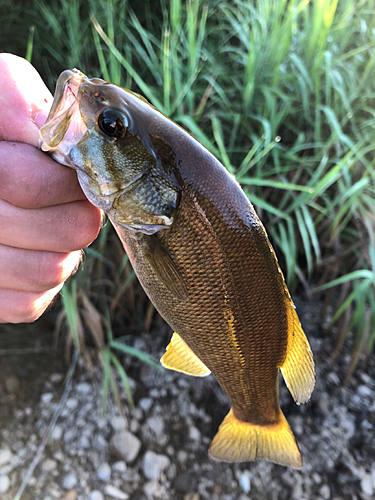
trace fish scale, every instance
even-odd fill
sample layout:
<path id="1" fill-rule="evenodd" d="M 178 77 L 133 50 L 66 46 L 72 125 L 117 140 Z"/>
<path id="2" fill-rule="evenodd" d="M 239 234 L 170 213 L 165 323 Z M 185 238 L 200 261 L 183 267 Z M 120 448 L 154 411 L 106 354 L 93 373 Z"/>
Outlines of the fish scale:
<path id="1" fill-rule="evenodd" d="M 141 284 L 158 311 L 175 331 L 161 361 L 164 367 L 197 376 L 214 375 L 230 399 L 232 406 L 211 443 L 210 453 L 213 458 L 229 462 L 264 459 L 295 468 L 302 467 L 302 458 L 293 434 L 279 406 L 279 370 L 297 404 L 308 401 L 314 386 L 315 376 L 312 354 L 265 230 L 248 199 L 236 181 L 215 158 L 194 138 L 154 108 L 143 98 L 127 90 L 99 79 L 89 79 L 77 70 L 66 70 L 59 78 L 50 115 L 41 130 L 41 148 L 58 161 L 76 170 L 83 191 L 92 203 L 106 212 L 121 240 Z"/>
<path id="2" fill-rule="evenodd" d="M 272 413 L 270 406 L 274 407 L 275 394 L 271 399 L 269 395 L 275 392 L 274 373 L 267 379 L 267 371 L 262 373 L 261 363 L 264 359 L 260 354 L 263 344 L 269 341 L 263 334 L 265 320 L 264 314 L 258 304 L 251 308 L 251 290 L 246 281 L 246 286 L 234 288 L 233 282 L 237 273 L 232 269 L 231 275 L 223 260 L 230 258 L 228 249 L 219 262 L 216 257 L 214 266 L 210 266 L 209 273 L 198 274 L 202 267 L 201 262 L 207 262 L 212 248 L 218 244 L 213 237 L 210 241 L 206 233 L 203 239 L 202 232 L 205 226 L 203 218 L 197 211 L 193 211 L 190 196 L 184 196 L 181 201 L 178 217 L 173 228 L 161 236 L 160 240 L 178 267 L 182 261 L 179 255 L 179 248 L 191 248 L 191 254 L 184 259 L 183 276 L 188 288 L 190 300 L 186 303 L 177 302 L 172 296 L 166 300 L 163 292 L 155 289 L 156 275 L 152 284 L 144 283 L 143 285 L 158 310 L 205 364 L 212 372 L 229 395 L 234 408 L 240 412 L 244 397 L 244 392 L 251 395 L 263 409 L 263 413 Z M 217 286 L 218 275 L 225 284 L 229 296 L 233 297 L 229 310 L 235 312 L 237 318 L 244 318 L 237 323 L 246 323 L 236 330 L 237 341 L 244 351 L 249 344 L 254 346 L 254 356 L 248 356 L 245 371 L 248 381 L 246 390 L 233 390 L 233 374 L 239 377 L 238 357 L 232 353 L 236 351 L 225 349 L 220 356 L 215 356 L 215 352 L 220 352 L 217 347 L 232 340 L 227 336 L 227 325 L 225 320 L 223 294 Z M 245 246 L 242 244 L 237 247 L 233 246 L 237 262 L 241 262 L 241 269 L 247 269 L 247 261 L 238 252 Z M 262 384 L 252 384 L 251 372 L 262 375 Z M 197 240 L 203 255 L 200 263 L 194 256 Z M 144 269 L 146 264 L 137 258 L 132 258 L 132 251 L 126 250 L 131 260 Z M 212 360 L 205 352 L 208 344 L 212 345 L 212 350 L 216 359 Z M 197 283 L 206 292 L 202 302 L 202 293 L 193 294 Z M 248 408 L 247 420 L 256 419 L 258 411 L 253 412 Z M 175 243 L 174 230 L 183 234 L 182 241 Z M 279 417 L 276 413 L 272 415 L 272 421 L 268 422 L 263 417 L 263 423 L 272 423 Z M 251 337 L 246 335 L 247 330 L 255 331 L 258 335 Z M 251 265 L 259 267 L 258 259 L 251 259 Z M 221 221 L 217 218 L 211 220 L 213 225 L 219 225 Z M 219 369 L 221 365 L 229 366 L 229 370 L 223 371 Z M 153 270 L 147 269 L 148 278 Z M 240 306 L 245 299 L 246 308 Z M 185 223 L 187 228 L 186 235 L 183 229 Z M 196 245 L 189 245 L 189 241 L 194 241 Z M 252 308 L 260 312 L 251 313 Z M 197 333 L 196 324 L 201 325 Z M 245 373 L 240 376 L 245 379 Z M 260 329 L 258 323 L 262 324 Z"/>

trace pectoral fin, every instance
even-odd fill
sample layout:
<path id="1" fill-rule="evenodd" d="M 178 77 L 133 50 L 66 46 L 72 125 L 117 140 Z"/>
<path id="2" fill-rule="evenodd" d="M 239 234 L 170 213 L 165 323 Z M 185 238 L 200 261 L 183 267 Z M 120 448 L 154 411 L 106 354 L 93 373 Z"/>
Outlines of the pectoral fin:
<path id="1" fill-rule="evenodd" d="M 180 336 L 175 331 L 165 353 L 160 360 L 162 365 L 166 368 L 181 372 L 189 375 L 201 377 L 209 375 L 211 372 L 193 352 Z"/>
<path id="2" fill-rule="evenodd" d="M 313 356 L 307 339 L 305 335 L 296 312 L 292 304 L 289 310 L 289 326 L 287 355 L 283 364 L 280 368 L 286 384 L 294 399 L 297 404 L 305 403 L 309 400 L 315 384 L 315 374 Z"/>
<path id="3" fill-rule="evenodd" d="M 181 301 L 188 301 L 188 292 L 183 278 L 179 270 L 171 257 L 167 251 L 162 245 L 155 235 L 148 235 L 142 234 L 137 238 L 144 255 L 147 259 L 153 270 L 158 277 L 167 289 Z"/>

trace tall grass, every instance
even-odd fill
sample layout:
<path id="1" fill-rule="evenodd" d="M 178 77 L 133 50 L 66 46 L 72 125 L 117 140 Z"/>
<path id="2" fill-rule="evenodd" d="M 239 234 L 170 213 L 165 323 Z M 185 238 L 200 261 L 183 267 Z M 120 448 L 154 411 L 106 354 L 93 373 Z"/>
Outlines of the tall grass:
<path id="1" fill-rule="evenodd" d="M 241 0 L 160 0 L 139 6 L 137 2 L 114 0 L 84 2 L 80 0 L 53 1 L 34 0 L 33 61 L 52 87 L 58 73 L 65 68 L 77 66 L 91 76 L 100 76 L 142 93 L 156 107 L 186 128 L 224 163 L 227 169 L 237 177 L 265 224 L 277 251 L 289 285 L 292 290 L 302 285 L 308 294 L 314 290 L 325 295 L 325 310 L 332 307 L 331 322 L 338 335 L 336 355 L 348 336 L 353 332 L 354 346 L 350 374 L 362 354 L 369 356 L 375 340 L 375 178 L 374 170 L 375 104 L 375 38 L 375 8 L 366 0 L 263 0 L 256 2 Z"/>

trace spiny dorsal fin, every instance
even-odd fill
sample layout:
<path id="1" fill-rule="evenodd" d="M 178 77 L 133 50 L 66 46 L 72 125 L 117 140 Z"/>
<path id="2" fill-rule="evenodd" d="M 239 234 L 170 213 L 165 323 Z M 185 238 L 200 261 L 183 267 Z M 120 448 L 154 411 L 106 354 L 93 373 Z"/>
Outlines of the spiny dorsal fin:
<path id="1" fill-rule="evenodd" d="M 232 408 L 223 421 L 211 444 L 209 453 L 212 458 L 222 461 L 229 462 L 239 462 L 252 461 L 258 459 L 264 459 L 282 465 L 289 466 L 299 470 L 302 466 L 302 458 L 297 443 L 286 419 L 280 410 L 279 422 L 273 425 L 260 426 L 241 421 L 235 417 Z"/>
<path id="2" fill-rule="evenodd" d="M 293 303 L 289 310 L 289 316 L 288 320 L 289 326 L 287 355 L 283 364 L 280 368 L 286 384 L 294 399 L 297 404 L 305 403 L 310 399 L 315 383 L 315 374 L 314 363 L 311 349 L 294 307 Z"/>
<path id="3" fill-rule="evenodd" d="M 175 331 L 165 353 L 160 360 L 162 365 L 166 368 L 181 372 L 189 375 L 201 377 L 209 375 L 211 372 L 193 352 L 180 336 Z"/>

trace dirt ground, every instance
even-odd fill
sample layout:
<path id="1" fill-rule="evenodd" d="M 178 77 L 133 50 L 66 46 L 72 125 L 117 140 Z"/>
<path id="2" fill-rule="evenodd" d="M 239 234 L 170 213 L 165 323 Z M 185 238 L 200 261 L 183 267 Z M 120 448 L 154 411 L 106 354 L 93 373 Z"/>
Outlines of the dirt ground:
<path id="1" fill-rule="evenodd" d="M 211 440 L 229 408 L 227 398 L 213 377 L 196 379 L 168 371 L 158 372 L 132 357 L 124 356 L 122 361 L 131 380 L 135 409 L 130 411 L 124 390 L 119 390 L 124 416 L 111 399 L 106 415 L 102 416 L 100 366 L 95 366 L 93 378 L 80 362 L 73 379 L 73 385 L 52 436 L 22 498 L 26 500 L 122 500 L 172 499 L 177 500 L 369 500 L 375 496 L 375 363 L 373 355 L 364 369 L 359 367 L 346 386 L 341 385 L 350 359 L 349 344 L 345 347 L 336 364 L 330 368 L 330 360 L 333 350 L 333 339 L 322 328 L 319 304 L 298 300 L 297 308 L 314 353 L 317 375 L 317 383 L 311 402 L 296 407 L 282 381 L 280 385 L 281 406 L 298 440 L 305 463 L 300 472 L 265 462 L 226 464 L 209 459 L 207 452 Z M 13 499 L 36 452 L 63 392 L 66 367 L 61 351 L 53 355 L 54 314 L 50 313 L 33 325 L 0 326 L 0 499 L 7 500 Z M 162 354 L 172 331 L 160 319 L 156 319 L 150 333 L 137 336 L 129 343 L 159 358 Z"/>

